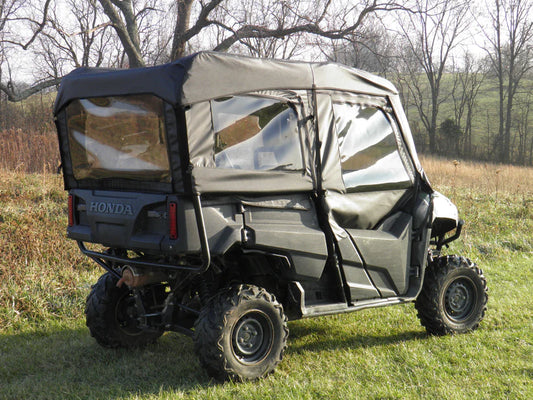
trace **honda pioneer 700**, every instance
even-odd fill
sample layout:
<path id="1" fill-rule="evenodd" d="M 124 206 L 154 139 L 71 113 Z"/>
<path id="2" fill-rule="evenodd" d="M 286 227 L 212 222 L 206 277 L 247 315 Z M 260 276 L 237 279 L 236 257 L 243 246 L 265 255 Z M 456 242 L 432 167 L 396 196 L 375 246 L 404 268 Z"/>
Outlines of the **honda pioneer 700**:
<path id="1" fill-rule="evenodd" d="M 81 250 L 107 271 L 94 285 L 86 303 L 86 321 L 92 336 L 104 347 L 138 347 L 154 341 L 166 331 L 177 331 L 193 337 L 200 362 L 210 375 L 219 379 L 247 380 L 266 376 L 280 361 L 287 344 L 288 320 L 354 311 L 365 308 L 414 302 L 422 324 L 430 334 L 463 333 L 477 328 L 486 311 L 487 289 L 483 272 L 465 257 L 440 255 L 441 248 L 459 237 L 462 225 L 453 203 L 432 189 L 418 159 L 409 127 L 395 87 L 384 79 L 336 64 L 277 61 L 203 52 L 161 66 L 123 70 L 81 68 L 64 77 L 55 104 L 55 117 L 59 138 L 65 187 L 68 191 L 68 237 L 76 240 Z"/>

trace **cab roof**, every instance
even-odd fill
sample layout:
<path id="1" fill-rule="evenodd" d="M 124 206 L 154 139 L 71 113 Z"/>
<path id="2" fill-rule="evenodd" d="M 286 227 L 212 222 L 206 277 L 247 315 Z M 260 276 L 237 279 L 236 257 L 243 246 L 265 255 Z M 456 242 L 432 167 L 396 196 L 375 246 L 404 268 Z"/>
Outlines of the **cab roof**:
<path id="1" fill-rule="evenodd" d="M 55 115 L 72 100 L 81 98 L 115 96 L 134 94 L 152 94 L 175 106 L 185 106 L 199 102 L 236 94 L 266 90 L 292 90 L 318 89 L 351 91 L 363 94 L 382 96 L 397 95 L 396 89 L 389 81 L 369 73 L 334 63 L 315 63 L 255 58 L 215 52 L 200 52 L 167 64 L 151 67 L 128 69 L 89 68 L 85 67 L 76 69 L 63 78 L 55 103 L 54 110 Z"/>

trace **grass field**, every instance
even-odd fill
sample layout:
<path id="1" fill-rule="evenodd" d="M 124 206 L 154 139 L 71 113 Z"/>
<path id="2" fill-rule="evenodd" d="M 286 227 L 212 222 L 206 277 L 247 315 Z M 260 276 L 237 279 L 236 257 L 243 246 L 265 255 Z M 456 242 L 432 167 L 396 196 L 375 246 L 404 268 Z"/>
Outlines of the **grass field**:
<path id="1" fill-rule="evenodd" d="M 0 172 L 0 399 L 418 399 L 533 399 L 533 202 L 533 169 L 468 163 L 454 163 L 448 160 L 422 159 L 423 164 L 436 189 L 451 197 L 467 222 L 462 238 L 446 251 L 467 255 L 482 267 L 489 284 L 489 310 L 479 330 L 471 334 L 443 337 L 428 337 L 418 321 L 412 304 L 362 311 L 351 314 L 290 322 L 289 347 L 282 362 L 272 375 L 259 382 L 221 384 L 210 380 L 198 365 L 190 338 L 173 333 L 166 334 L 155 344 L 143 350 L 111 351 L 100 348 L 88 334 L 83 315 L 84 300 L 90 288 L 102 271 L 81 255 L 74 243 L 65 239 L 66 199 L 60 176 L 50 174 L 32 175 L 14 172 Z"/>

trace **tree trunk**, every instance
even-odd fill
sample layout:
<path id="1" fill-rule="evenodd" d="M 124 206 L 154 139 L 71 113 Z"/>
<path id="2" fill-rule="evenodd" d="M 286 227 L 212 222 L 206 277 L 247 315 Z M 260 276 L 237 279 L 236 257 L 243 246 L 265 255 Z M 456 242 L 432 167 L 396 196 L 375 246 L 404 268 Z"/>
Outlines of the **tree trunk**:
<path id="1" fill-rule="evenodd" d="M 510 159 L 511 147 L 511 127 L 512 119 L 511 121 L 512 113 L 513 97 L 509 91 L 508 95 L 506 109 L 505 127 L 502 153 L 502 159 L 501 161 L 505 163 L 509 163 Z"/>
<path id="2" fill-rule="evenodd" d="M 467 105 L 467 113 L 465 127 L 464 136 L 465 134 L 464 143 L 464 154 L 468 156 L 470 158 L 472 158 L 472 142 L 471 138 L 472 134 L 472 107 L 469 103 L 469 105 Z"/>
<path id="3" fill-rule="evenodd" d="M 529 165 L 533 165 L 533 136 L 530 141 L 529 158 Z"/>
<path id="4" fill-rule="evenodd" d="M 497 136 L 494 144 L 495 150 L 498 155 L 498 161 L 503 162 L 505 158 L 504 139 L 505 131 L 504 127 L 505 119 L 504 115 L 505 101 L 505 97 L 503 81 L 503 72 L 501 69 L 498 73 L 499 77 L 499 127 Z"/>
<path id="5" fill-rule="evenodd" d="M 431 105 L 431 116 L 429 129 L 428 133 L 429 137 L 429 145 L 430 151 L 433 155 L 438 152 L 436 136 L 437 132 L 437 121 L 439 109 L 439 94 L 440 74 L 439 79 L 434 81 L 430 81 L 431 93 L 432 98 Z M 435 76 L 430 76 L 433 78 Z"/>
<path id="6" fill-rule="evenodd" d="M 515 59 L 511 53 L 510 59 L 508 75 L 507 96 L 506 111 L 505 122 L 503 146 L 502 154 L 503 156 L 501 161 L 507 164 L 510 160 L 511 138 L 512 111 L 514 94 L 514 69 Z"/>
<path id="7" fill-rule="evenodd" d="M 173 60 L 180 58 L 184 56 L 186 52 L 186 39 L 184 35 L 189 28 L 192 5 L 194 0 L 178 0 L 177 3 L 178 10 L 177 11 L 177 17 L 174 32 L 170 57 Z"/>
<path id="8" fill-rule="evenodd" d="M 136 68 L 145 66 L 144 60 L 141 54 L 140 45 L 140 39 L 135 15 L 133 11 L 131 0 L 99 0 L 99 1 L 103 8 L 104 12 L 110 20 L 115 31 L 120 40 L 128 59 L 130 68 Z M 126 24 L 125 26 L 114 6 L 118 7 L 124 17 Z"/>

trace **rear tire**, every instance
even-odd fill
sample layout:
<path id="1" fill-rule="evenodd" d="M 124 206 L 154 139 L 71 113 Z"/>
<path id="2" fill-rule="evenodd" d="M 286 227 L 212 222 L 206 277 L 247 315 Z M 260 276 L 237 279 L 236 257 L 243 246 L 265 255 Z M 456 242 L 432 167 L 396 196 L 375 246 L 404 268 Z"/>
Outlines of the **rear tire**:
<path id="1" fill-rule="evenodd" d="M 120 288 L 116 286 L 118 279 L 108 272 L 100 277 L 96 284 L 92 286 L 92 289 L 87 299 L 85 312 L 86 316 L 86 324 L 89 329 L 91 334 L 101 346 L 109 348 L 133 348 L 142 347 L 150 343 L 152 343 L 164 333 L 160 331 L 154 332 L 148 332 L 139 328 L 135 314 L 134 299 L 130 290 L 125 285 Z"/>
<path id="2" fill-rule="evenodd" d="M 419 319 L 429 334 L 438 335 L 464 333 L 477 329 L 485 314 L 488 297 L 486 280 L 481 269 L 465 257 L 453 256 L 444 256 L 438 258 L 431 263 L 426 270 L 423 288 L 415 303 Z"/>
<path id="3" fill-rule="evenodd" d="M 239 381 L 252 380 L 264 377 L 273 371 L 282 358 L 287 343 L 288 333 L 287 320 L 282 307 L 273 296 L 264 289 L 251 285 L 241 285 L 221 290 L 202 310 L 195 324 L 195 350 L 202 365 L 209 375 L 219 380 L 234 380 Z"/>

